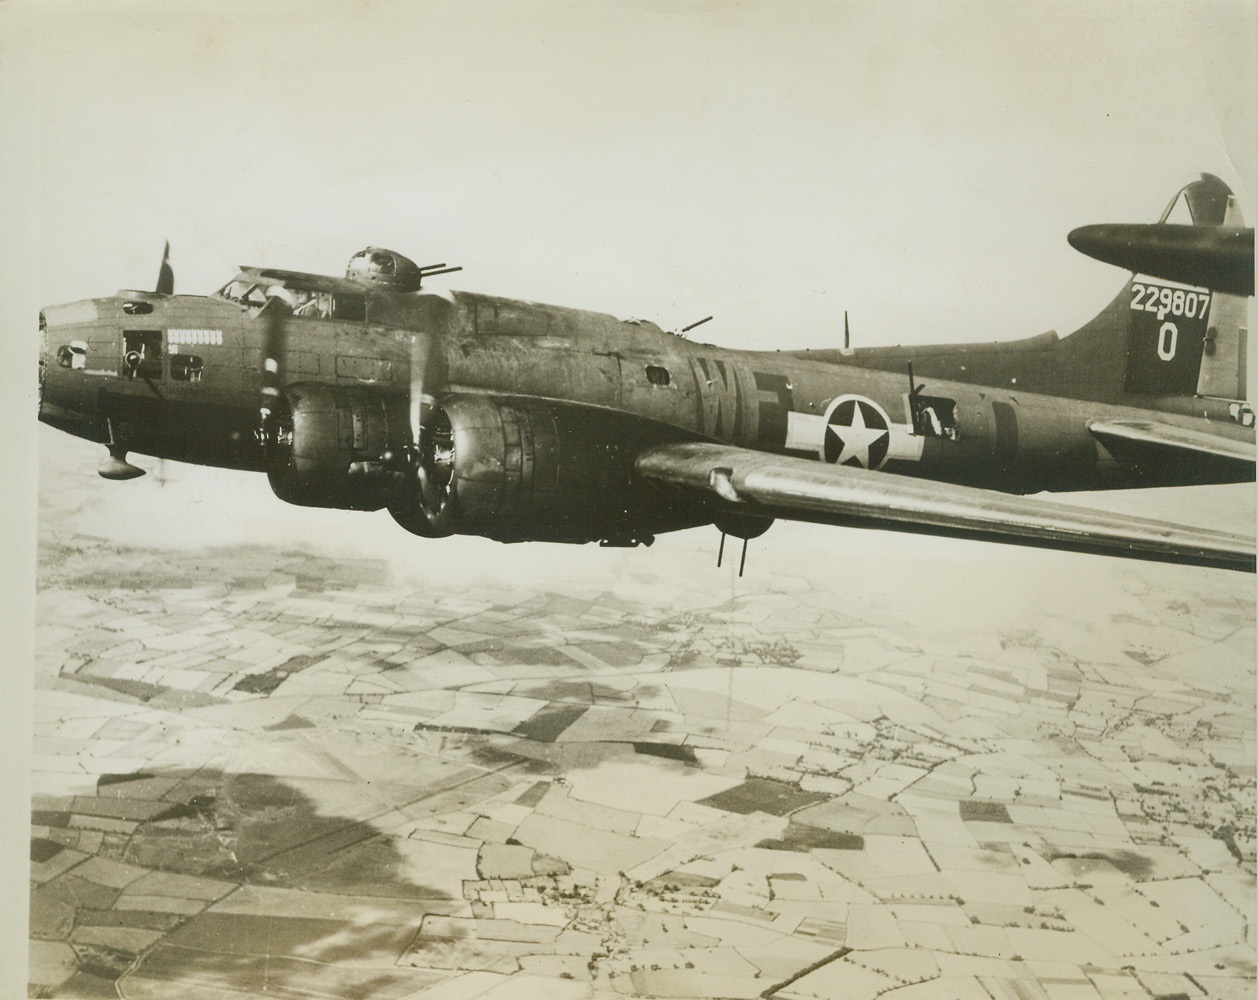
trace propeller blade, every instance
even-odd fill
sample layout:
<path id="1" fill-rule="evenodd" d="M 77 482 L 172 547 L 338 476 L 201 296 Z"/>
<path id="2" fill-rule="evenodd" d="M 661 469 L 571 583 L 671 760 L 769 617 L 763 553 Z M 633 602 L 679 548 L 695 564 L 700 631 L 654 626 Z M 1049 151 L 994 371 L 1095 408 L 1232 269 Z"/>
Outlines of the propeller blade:
<path id="1" fill-rule="evenodd" d="M 292 313 L 291 306 L 279 296 L 272 296 L 267 300 L 258 317 L 263 323 L 261 354 L 261 392 L 260 409 L 265 431 L 267 421 L 275 412 L 283 382 L 289 317 Z"/>
<path id="2" fill-rule="evenodd" d="M 411 352 L 409 413 L 411 444 L 417 450 L 420 444 L 422 429 L 422 417 L 424 360 L 421 356 L 418 336 L 411 335 Z"/>
<path id="3" fill-rule="evenodd" d="M 165 244 L 156 287 L 156 294 L 170 295 L 174 293 L 174 279 L 173 270 L 170 264 L 170 246 L 168 240 Z"/>

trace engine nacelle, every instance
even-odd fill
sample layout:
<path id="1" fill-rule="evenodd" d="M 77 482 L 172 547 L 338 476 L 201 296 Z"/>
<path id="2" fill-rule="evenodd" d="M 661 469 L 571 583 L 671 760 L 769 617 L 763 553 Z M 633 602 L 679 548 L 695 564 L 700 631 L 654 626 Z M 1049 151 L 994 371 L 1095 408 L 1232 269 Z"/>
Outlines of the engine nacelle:
<path id="1" fill-rule="evenodd" d="M 290 503 L 305 506 L 378 511 L 404 490 L 409 478 L 407 451 L 410 440 L 409 412 L 406 398 L 368 387 L 301 383 L 287 387 L 262 432 L 268 457 L 268 478 L 275 495 Z"/>
<path id="2" fill-rule="evenodd" d="M 395 519 L 409 531 L 427 536 L 469 532 L 503 541 L 541 540 L 634 545 L 652 541 L 655 533 L 703 523 L 706 518 L 689 507 L 671 507 L 656 488 L 637 481 L 632 470 L 636 455 L 646 446 L 677 439 L 678 431 L 625 413 L 551 401 L 494 399 L 478 396 L 456 396 L 443 401 L 424 416 L 418 474 L 411 496 L 389 508 Z"/>

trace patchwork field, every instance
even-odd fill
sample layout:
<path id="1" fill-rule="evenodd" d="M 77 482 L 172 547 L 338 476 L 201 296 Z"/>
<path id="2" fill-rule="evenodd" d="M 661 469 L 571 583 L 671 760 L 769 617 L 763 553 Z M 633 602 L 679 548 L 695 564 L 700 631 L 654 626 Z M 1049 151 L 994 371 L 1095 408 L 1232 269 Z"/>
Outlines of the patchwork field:
<path id="1" fill-rule="evenodd" d="M 262 996 L 511 1000 L 621 997 L 938 998 L 1252 997 L 1255 981 L 1254 600 L 1245 575 L 905 539 L 849 546 L 853 533 L 794 527 L 757 545 L 741 582 L 687 543 L 617 554 L 475 547 L 461 568 L 405 535 L 355 543 L 353 514 L 342 538 L 241 542 L 206 518 L 194 543 L 173 546 L 168 525 L 147 523 L 152 543 L 101 531 L 125 518 L 88 476 L 47 482 L 42 516 L 31 874 L 31 996 L 208 999 Z M 155 511 L 186 502 L 179 482 L 138 494 Z"/>

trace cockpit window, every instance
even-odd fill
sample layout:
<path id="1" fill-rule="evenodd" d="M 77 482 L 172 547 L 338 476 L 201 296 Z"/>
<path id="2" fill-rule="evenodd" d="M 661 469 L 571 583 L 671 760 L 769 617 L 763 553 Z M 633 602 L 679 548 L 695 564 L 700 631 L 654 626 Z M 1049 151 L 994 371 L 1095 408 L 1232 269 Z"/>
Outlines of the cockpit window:
<path id="1" fill-rule="evenodd" d="M 331 314 L 331 293 L 297 292 L 295 294 L 283 296 L 292 308 L 294 315 L 306 318 L 328 318 Z"/>
<path id="2" fill-rule="evenodd" d="M 352 294 L 337 293 L 332 296 L 332 318 L 355 321 L 364 321 L 366 317 L 366 301 L 365 296 Z"/>
<path id="3" fill-rule="evenodd" d="M 218 291 L 215 296 L 245 306 L 259 307 L 265 304 L 266 296 L 261 286 L 254 282 L 241 279 L 237 279 L 230 282 Z"/>
<path id="4" fill-rule="evenodd" d="M 287 284 L 276 283 L 264 285 L 244 279 L 235 279 L 218 291 L 216 296 L 246 307 L 261 308 L 271 298 L 279 298 L 287 304 L 294 316 L 310 319 L 332 319 L 352 321 L 366 320 L 366 300 L 364 295 L 350 293 L 318 291 Z"/>
<path id="5" fill-rule="evenodd" d="M 292 304 L 293 315 L 305 318 L 361 321 L 366 319 L 366 301 L 364 296 L 351 293 L 318 292 L 291 288 L 287 288 L 285 298 Z"/>

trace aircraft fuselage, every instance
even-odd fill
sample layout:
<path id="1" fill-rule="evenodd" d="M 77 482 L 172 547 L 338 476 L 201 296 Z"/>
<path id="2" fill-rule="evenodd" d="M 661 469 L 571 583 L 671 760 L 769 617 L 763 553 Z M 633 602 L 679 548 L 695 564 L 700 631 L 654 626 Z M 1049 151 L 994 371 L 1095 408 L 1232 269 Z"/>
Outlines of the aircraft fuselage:
<path id="1" fill-rule="evenodd" d="M 879 362 L 897 366 L 914 358 L 913 348 L 895 352 L 738 352 L 687 340 L 648 322 L 619 320 L 609 315 L 466 293 L 402 293 L 322 279 L 366 301 L 354 318 L 288 316 L 282 381 L 368 388 L 385 396 L 407 397 L 415 386 L 428 396 L 461 393 L 559 400 L 628 413 L 693 438 L 1014 492 L 1166 485 L 1235 479 L 1229 465 L 1118 462 L 1089 431 L 1089 422 L 1157 413 L 1159 420 L 1252 443 L 1254 430 L 1237 422 L 1234 402 L 1197 396 L 1189 405 L 1140 396 L 1119 404 L 1085 401 L 1031 392 L 1048 370 L 1035 351 L 1000 352 L 999 345 L 944 355 L 953 370 L 967 369 L 978 384 L 933 376 L 942 366 L 924 347 L 915 373 L 866 366 Z M 268 464 L 258 434 L 265 323 L 257 308 L 219 298 L 126 291 L 44 310 L 40 420 L 73 434 L 155 457 L 263 472 Z M 852 428 L 885 431 L 877 441 L 848 432 L 829 434 L 829 425 Z"/>

